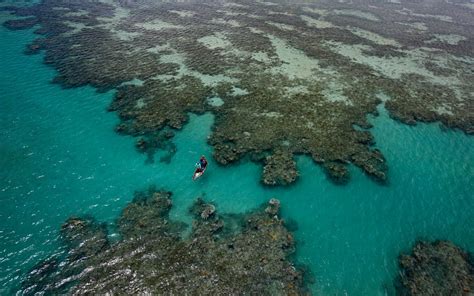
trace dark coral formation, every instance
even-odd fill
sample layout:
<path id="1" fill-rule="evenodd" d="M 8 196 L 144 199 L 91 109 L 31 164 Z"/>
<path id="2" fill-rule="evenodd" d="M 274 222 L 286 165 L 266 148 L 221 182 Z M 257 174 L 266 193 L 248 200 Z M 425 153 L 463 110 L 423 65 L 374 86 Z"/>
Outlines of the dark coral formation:
<path id="1" fill-rule="evenodd" d="M 87 261 L 97 256 L 109 248 L 110 246 L 107 236 L 107 229 L 105 224 L 99 224 L 91 217 L 80 218 L 76 217 L 70 217 L 62 226 L 60 231 L 62 240 L 68 253 L 62 255 L 50 258 L 34 266 L 23 281 L 21 287 L 21 291 L 22 295 L 35 295 L 44 293 L 51 294 L 65 294 L 81 275 L 81 272 L 87 272 Z"/>
<path id="2" fill-rule="evenodd" d="M 147 191 L 137 192 L 133 201 L 124 209 L 117 222 L 117 227 L 122 239 L 114 243 L 108 243 L 106 235 L 106 229 L 90 219 L 69 218 L 60 230 L 68 252 L 63 256 L 49 259 L 37 265 L 28 275 L 22 286 L 21 292 L 28 296 L 42 291 L 47 294 L 61 294 L 68 293 L 73 295 L 96 294 L 149 294 L 182 295 L 192 293 L 198 295 L 297 295 L 306 294 L 303 284 L 302 272 L 295 267 L 287 258 L 295 249 L 293 237 L 279 217 L 280 202 L 275 199 L 271 200 L 266 210 L 262 208 L 237 219 L 231 215 L 219 216 L 215 206 L 199 198 L 190 210 L 194 218 L 191 233 L 184 239 L 182 235 L 184 224 L 169 219 L 168 215 L 172 205 L 170 193 L 151 188 Z M 240 224 L 238 228 L 234 226 L 237 220 Z"/>
<path id="3" fill-rule="evenodd" d="M 471 295 L 474 291 L 474 271 L 473 258 L 467 253 L 452 243 L 447 241 L 437 241 L 432 243 L 428 242 L 419 242 L 414 246 L 411 255 L 402 255 L 399 260 L 402 271 L 397 284 L 397 291 L 399 295 Z"/>
<path id="4" fill-rule="evenodd" d="M 296 164 L 292 157 L 290 153 L 281 151 L 277 151 L 272 155 L 266 157 L 265 161 L 265 165 L 263 169 L 262 182 L 266 185 L 285 185 L 294 182 L 298 176 L 298 173 L 296 169 Z"/>
<path id="5" fill-rule="evenodd" d="M 85 1 L 68 3 L 58 0 L 44 0 L 40 4 L 21 8 L 5 8 L 28 18 L 5 22 L 10 29 L 28 28 L 38 23 L 36 33 L 40 35 L 25 51 L 30 54 L 45 50 L 45 62 L 59 70 L 54 81 L 68 88 L 89 84 L 103 91 L 115 88 L 119 89 L 109 110 L 118 112 L 121 120 L 116 131 L 138 137 L 137 148 L 151 157 L 156 150 L 163 149 L 169 151 L 164 161 L 171 159 L 175 148 L 163 139 L 163 131 L 182 128 L 190 113 L 212 112 L 217 116 L 209 142 L 214 148 L 214 157 L 220 164 L 228 164 L 247 157 L 264 165 L 262 180 L 264 184 L 274 185 L 294 182 L 298 176 L 293 158 L 299 154 L 309 155 L 322 166 L 334 182 L 345 183 L 349 178 L 347 164 L 352 163 L 380 182 L 387 179 L 387 166 L 381 152 L 373 148 L 374 142 L 369 130 L 358 130 L 355 126 L 370 128 L 365 115 L 375 112 L 383 97 L 390 116 L 405 123 L 441 121 L 447 127 L 458 128 L 471 135 L 474 131 L 473 92 L 474 38 L 472 5 L 462 0 L 449 3 L 442 1 L 380 1 L 376 3 L 372 1 L 319 1 L 315 3 L 277 3 L 248 1 L 192 3 L 157 3 L 150 1 Z"/>

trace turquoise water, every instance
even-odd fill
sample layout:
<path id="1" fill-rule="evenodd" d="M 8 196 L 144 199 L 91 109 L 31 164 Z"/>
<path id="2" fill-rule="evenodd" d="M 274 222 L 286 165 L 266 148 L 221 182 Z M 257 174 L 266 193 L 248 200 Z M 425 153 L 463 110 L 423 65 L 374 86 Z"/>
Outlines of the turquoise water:
<path id="1" fill-rule="evenodd" d="M 178 150 L 170 164 L 145 164 L 145 156 L 137 153 L 132 138 L 117 135 L 113 129 L 118 120 L 115 114 L 104 111 L 114 93 L 98 94 L 91 88 L 64 90 L 50 83 L 55 71 L 41 64 L 42 56 L 26 56 L 22 54 L 25 45 L 35 37 L 30 31 L 10 32 L 1 27 L 0 34 L 2 58 L 0 64 L 0 194 L 0 294 L 6 294 L 17 286 L 22 276 L 31 266 L 57 249 L 57 238 L 60 225 L 70 215 L 91 214 L 100 220 L 112 224 L 122 208 L 131 200 L 133 191 L 154 184 L 174 192 L 174 218 L 188 221 L 187 208 L 197 196 L 203 195 L 209 200 L 216 202 L 221 212 L 240 212 L 252 209 L 273 196 L 283 201 L 283 215 L 294 219 L 299 227 L 295 234 L 298 242 L 297 260 L 309 266 L 317 279 L 313 289 L 316 295 L 380 295 L 393 293 L 392 282 L 397 273 L 397 257 L 400 251 L 407 251 L 416 239 L 449 239 L 464 248 L 474 252 L 474 168 L 474 138 L 455 131 L 442 132 L 436 124 L 409 127 L 391 120 L 381 108 L 381 116 L 372 119 L 376 141 L 386 157 L 390 168 L 388 186 L 378 185 L 355 168 L 351 168 L 353 178 L 348 186 L 337 186 L 329 182 L 320 168 L 305 157 L 297 158 L 301 176 L 297 184 L 288 188 L 268 189 L 259 185 L 260 167 L 249 162 L 224 168 L 211 162 L 205 177 L 198 182 L 190 181 L 194 163 L 201 153 L 209 155 L 213 152 L 206 142 L 213 119 L 212 115 L 192 116 L 190 122 L 175 138 Z"/>

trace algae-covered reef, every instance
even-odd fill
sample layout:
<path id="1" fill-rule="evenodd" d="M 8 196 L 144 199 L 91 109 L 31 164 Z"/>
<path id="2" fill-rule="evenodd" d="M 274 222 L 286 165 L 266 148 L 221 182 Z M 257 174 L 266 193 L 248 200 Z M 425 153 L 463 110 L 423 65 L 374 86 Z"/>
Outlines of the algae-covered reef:
<path id="1" fill-rule="evenodd" d="M 450 242 L 446 241 L 438 241 L 434 242 L 418 242 L 413 248 L 410 255 L 401 255 L 399 261 L 402 270 L 396 284 L 398 295 L 471 295 L 474 291 L 474 263 L 473 259 L 469 254 Z"/>
<path id="2" fill-rule="evenodd" d="M 284 221 L 279 217 L 279 200 L 273 199 L 265 206 L 248 214 L 238 215 L 219 215 L 215 206 L 198 199 L 190 210 L 194 218 L 191 233 L 183 236 L 184 223 L 171 220 L 168 215 L 172 206 L 171 193 L 151 188 L 147 191 L 137 192 L 135 198 L 123 211 L 117 221 L 117 228 L 122 239 L 112 243 L 107 240 L 107 228 L 90 218 L 73 217 L 67 220 L 61 228 L 61 236 L 67 252 L 63 255 L 51 258 L 36 265 L 22 283 L 21 292 L 29 296 L 41 291 L 47 294 L 61 294 L 66 293 L 74 295 L 95 294 L 145 294 L 178 295 L 194 294 L 199 295 L 305 295 L 302 272 L 289 261 L 288 256 L 294 251 L 295 245 L 292 235 L 285 227 Z"/>
<path id="3" fill-rule="evenodd" d="M 171 129 L 180 129 L 187 120 L 189 113 L 213 112 L 217 117 L 209 141 L 214 149 L 214 157 L 220 164 L 229 164 L 245 157 L 263 164 L 262 182 L 269 185 L 286 184 L 296 181 L 298 174 L 293 158 L 297 154 L 309 155 L 324 168 L 333 180 L 344 183 L 349 177 L 347 165 L 352 163 L 377 180 L 385 182 L 387 167 L 382 151 L 375 149 L 366 114 L 376 114 L 377 106 L 383 102 L 392 117 L 408 124 L 438 121 L 449 127 L 458 128 L 469 134 L 474 133 L 474 73 L 474 16 L 472 3 L 465 1 L 378 1 L 337 1 L 322 1 L 303 3 L 282 3 L 246 1 L 173 2 L 159 3 L 153 1 L 76 1 L 45 0 L 30 7 L 4 7 L 25 18 L 8 21 L 4 24 L 11 29 L 35 28 L 40 37 L 26 48 L 29 54 L 45 51 L 45 63 L 52 65 L 58 72 L 55 82 L 67 88 L 90 84 L 102 91 L 118 89 L 109 110 L 118 112 L 121 121 L 116 131 L 138 137 L 137 148 L 152 155 L 156 149 L 167 149 L 171 158 L 175 148 L 168 143 L 172 137 Z"/>

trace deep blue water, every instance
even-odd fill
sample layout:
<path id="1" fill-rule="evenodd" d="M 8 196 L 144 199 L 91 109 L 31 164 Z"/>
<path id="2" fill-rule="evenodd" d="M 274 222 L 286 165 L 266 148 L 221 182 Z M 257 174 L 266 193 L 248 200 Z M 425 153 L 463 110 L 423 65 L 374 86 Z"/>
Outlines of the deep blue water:
<path id="1" fill-rule="evenodd" d="M 283 215 L 297 222 L 297 260 L 309 266 L 315 276 L 314 293 L 322 295 L 380 295 L 393 293 L 392 282 L 397 273 L 397 257 L 400 251 L 408 251 L 416 239 L 449 239 L 467 250 L 474 251 L 474 138 L 457 131 L 441 131 L 437 124 L 420 124 L 415 127 L 403 125 L 390 119 L 382 107 L 380 116 L 372 119 L 377 146 L 386 156 L 390 169 L 388 186 L 379 185 L 351 166 L 352 180 L 347 186 L 337 186 L 328 181 L 321 169 L 305 156 L 297 159 L 302 178 L 290 188 L 267 189 L 258 184 L 261 167 L 249 162 L 223 168 L 211 161 L 209 169 L 199 182 L 191 182 L 193 166 L 200 154 L 211 155 L 212 149 L 205 143 L 213 121 L 213 115 L 191 116 L 189 124 L 174 138 L 179 150 L 170 163 L 145 164 L 145 156 L 136 152 L 133 138 L 117 135 L 113 129 L 118 120 L 115 114 L 105 111 L 114 93 L 98 94 L 91 87 L 64 90 L 50 82 L 55 72 L 42 64 L 42 55 L 28 56 L 22 54 L 25 45 L 35 37 L 30 31 L 11 32 L 1 27 L 0 32 L 0 168 L 0 295 L 16 288 L 28 268 L 57 249 L 58 230 L 62 222 L 71 215 L 92 214 L 99 220 L 112 224 L 122 208 L 132 199 L 133 191 L 155 184 L 174 192 L 173 218 L 189 221 L 186 210 L 197 196 L 202 195 L 216 203 L 220 212 L 240 212 L 252 209 L 272 197 L 278 197 L 283 203 Z"/>

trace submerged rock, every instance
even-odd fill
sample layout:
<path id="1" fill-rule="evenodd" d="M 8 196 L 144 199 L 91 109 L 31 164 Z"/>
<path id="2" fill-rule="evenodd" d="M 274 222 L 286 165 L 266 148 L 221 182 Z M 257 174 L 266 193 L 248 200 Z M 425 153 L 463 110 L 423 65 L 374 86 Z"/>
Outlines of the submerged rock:
<path id="1" fill-rule="evenodd" d="M 401 270 L 400 276 L 397 280 L 397 291 L 399 295 L 472 295 L 474 292 L 474 267 L 472 257 L 467 253 L 452 243 L 447 241 L 437 241 L 432 243 L 426 242 L 419 242 L 414 246 L 410 255 L 401 255 L 399 259 Z"/>
<path id="2" fill-rule="evenodd" d="M 21 288 L 22 294 L 27 295 L 35 295 L 36 293 L 40 293 L 45 290 L 56 293 L 60 291 L 54 289 L 53 285 L 54 281 L 53 275 L 58 271 L 59 264 L 59 260 L 56 258 L 50 258 L 46 260 L 41 262 L 40 262 L 34 266 L 26 276 L 26 277 L 21 284 Z"/>
<path id="3" fill-rule="evenodd" d="M 173 136 L 174 138 L 174 133 L 169 130 L 164 130 L 159 132 L 149 133 L 141 137 L 136 140 L 135 146 L 139 152 L 147 155 L 147 163 L 154 163 L 154 156 L 157 151 L 164 151 L 167 153 L 159 159 L 162 162 L 169 163 L 177 150 L 176 145 L 172 141 Z M 126 132 L 127 128 L 130 129 L 127 133 L 133 133 L 130 128 L 123 124 L 119 124 L 116 128 L 117 132 L 121 132 L 122 133 Z"/>
<path id="4" fill-rule="evenodd" d="M 71 217 L 62 225 L 60 231 L 61 239 L 65 246 L 67 252 L 61 254 L 57 254 L 35 265 L 22 281 L 20 291 L 22 295 L 62 295 L 67 293 L 72 286 L 76 284 L 81 275 L 89 271 L 89 262 L 107 250 L 110 246 L 107 236 L 107 232 L 106 225 L 97 223 L 92 217 Z"/>
<path id="5" fill-rule="evenodd" d="M 20 30 L 27 29 L 31 28 L 39 23 L 39 22 L 38 18 L 34 17 L 27 17 L 29 18 L 18 19 L 8 20 L 3 23 L 3 25 L 9 29 L 14 30 Z"/>
<path id="6" fill-rule="evenodd" d="M 168 215 L 172 205 L 171 196 L 171 192 L 159 191 L 154 188 L 150 188 L 147 192 L 136 192 L 133 202 L 127 205 L 123 211 L 117 222 L 118 229 L 123 239 L 135 239 L 145 237 L 151 238 L 163 236 L 164 235 L 172 237 L 179 237 L 179 233 L 186 227 L 183 223 L 168 221 Z"/>
<path id="7" fill-rule="evenodd" d="M 286 185 L 295 182 L 298 176 L 298 173 L 296 169 L 296 164 L 293 158 L 291 153 L 287 151 L 278 150 L 273 154 L 266 157 L 265 161 L 265 165 L 263 169 L 262 179 L 262 183 L 266 185 Z"/>
<path id="8" fill-rule="evenodd" d="M 200 216 L 201 216 L 201 218 L 206 220 L 207 219 L 212 216 L 215 212 L 215 207 L 212 205 L 208 205 L 203 211 Z"/>
<path id="9" fill-rule="evenodd" d="M 89 257 L 97 254 L 107 247 L 109 243 L 107 237 L 107 229 L 105 224 L 100 224 L 90 217 L 83 218 L 75 217 L 71 217 L 61 226 L 61 237 L 66 244 L 69 250 L 69 257 L 73 260 L 77 260 L 83 257 Z"/>
<path id="10" fill-rule="evenodd" d="M 279 200 L 272 199 L 267 206 L 271 209 L 266 212 L 262 209 L 243 215 L 242 219 L 233 218 L 228 220 L 217 214 L 216 207 L 199 198 L 190 210 L 195 219 L 190 235 L 182 238 L 182 223 L 169 219 L 169 211 L 171 207 L 171 193 L 151 188 L 147 191 L 137 192 L 134 199 L 123 211 L 117 222 L 122 239 L 114 244 L 102 244 L 100 248 L 90 247 L 99 245 L 95 242 L 102 241 L 95 223 L 91 220 L 76 218 L 68 219 L 61 231 L 69 256 L 46 261 L 37 266 L 25 282 L 21 293 L 30 294 L 40 293 L 53 294 L 57 293 L 77 295 L 90 294 L 146 294 L 183 295 L 191 293 L 199 295 L 298 295 L 307 294 L 304 288 L 302 271 L 296 268 L 288 259 L 295 247 L 292 235 L 286 228 L 282 220 L 274 218 L 280 206 Z M 87 256 L 80 257 L 71 255 L 70 249 L 83 248 L 87 245 Z M 220 231 L 227 228 L 233 230 L 222 236 Z M 241 226 L 235 227 L 236 221 L 243 221 Z"/>
<path id="11" fill-rule="evenodd" d="M 268 203 L 268 205 L 265 210 L 265 212 L 269 214 L 270 216 L 274 216 L 278 214 L 279 212 L 280 206 L 280 202 L 278 199 L 272 198 Z"/>
<path id="12" fill-rule="evenodd" d="M 346 184 L 349 180 L 349 172 L 347 168 L 344 164 L 336 162 L 327 162 L 323 164 L 324 168 L 328 177 L 333 181 L 338 184 Z"/>

